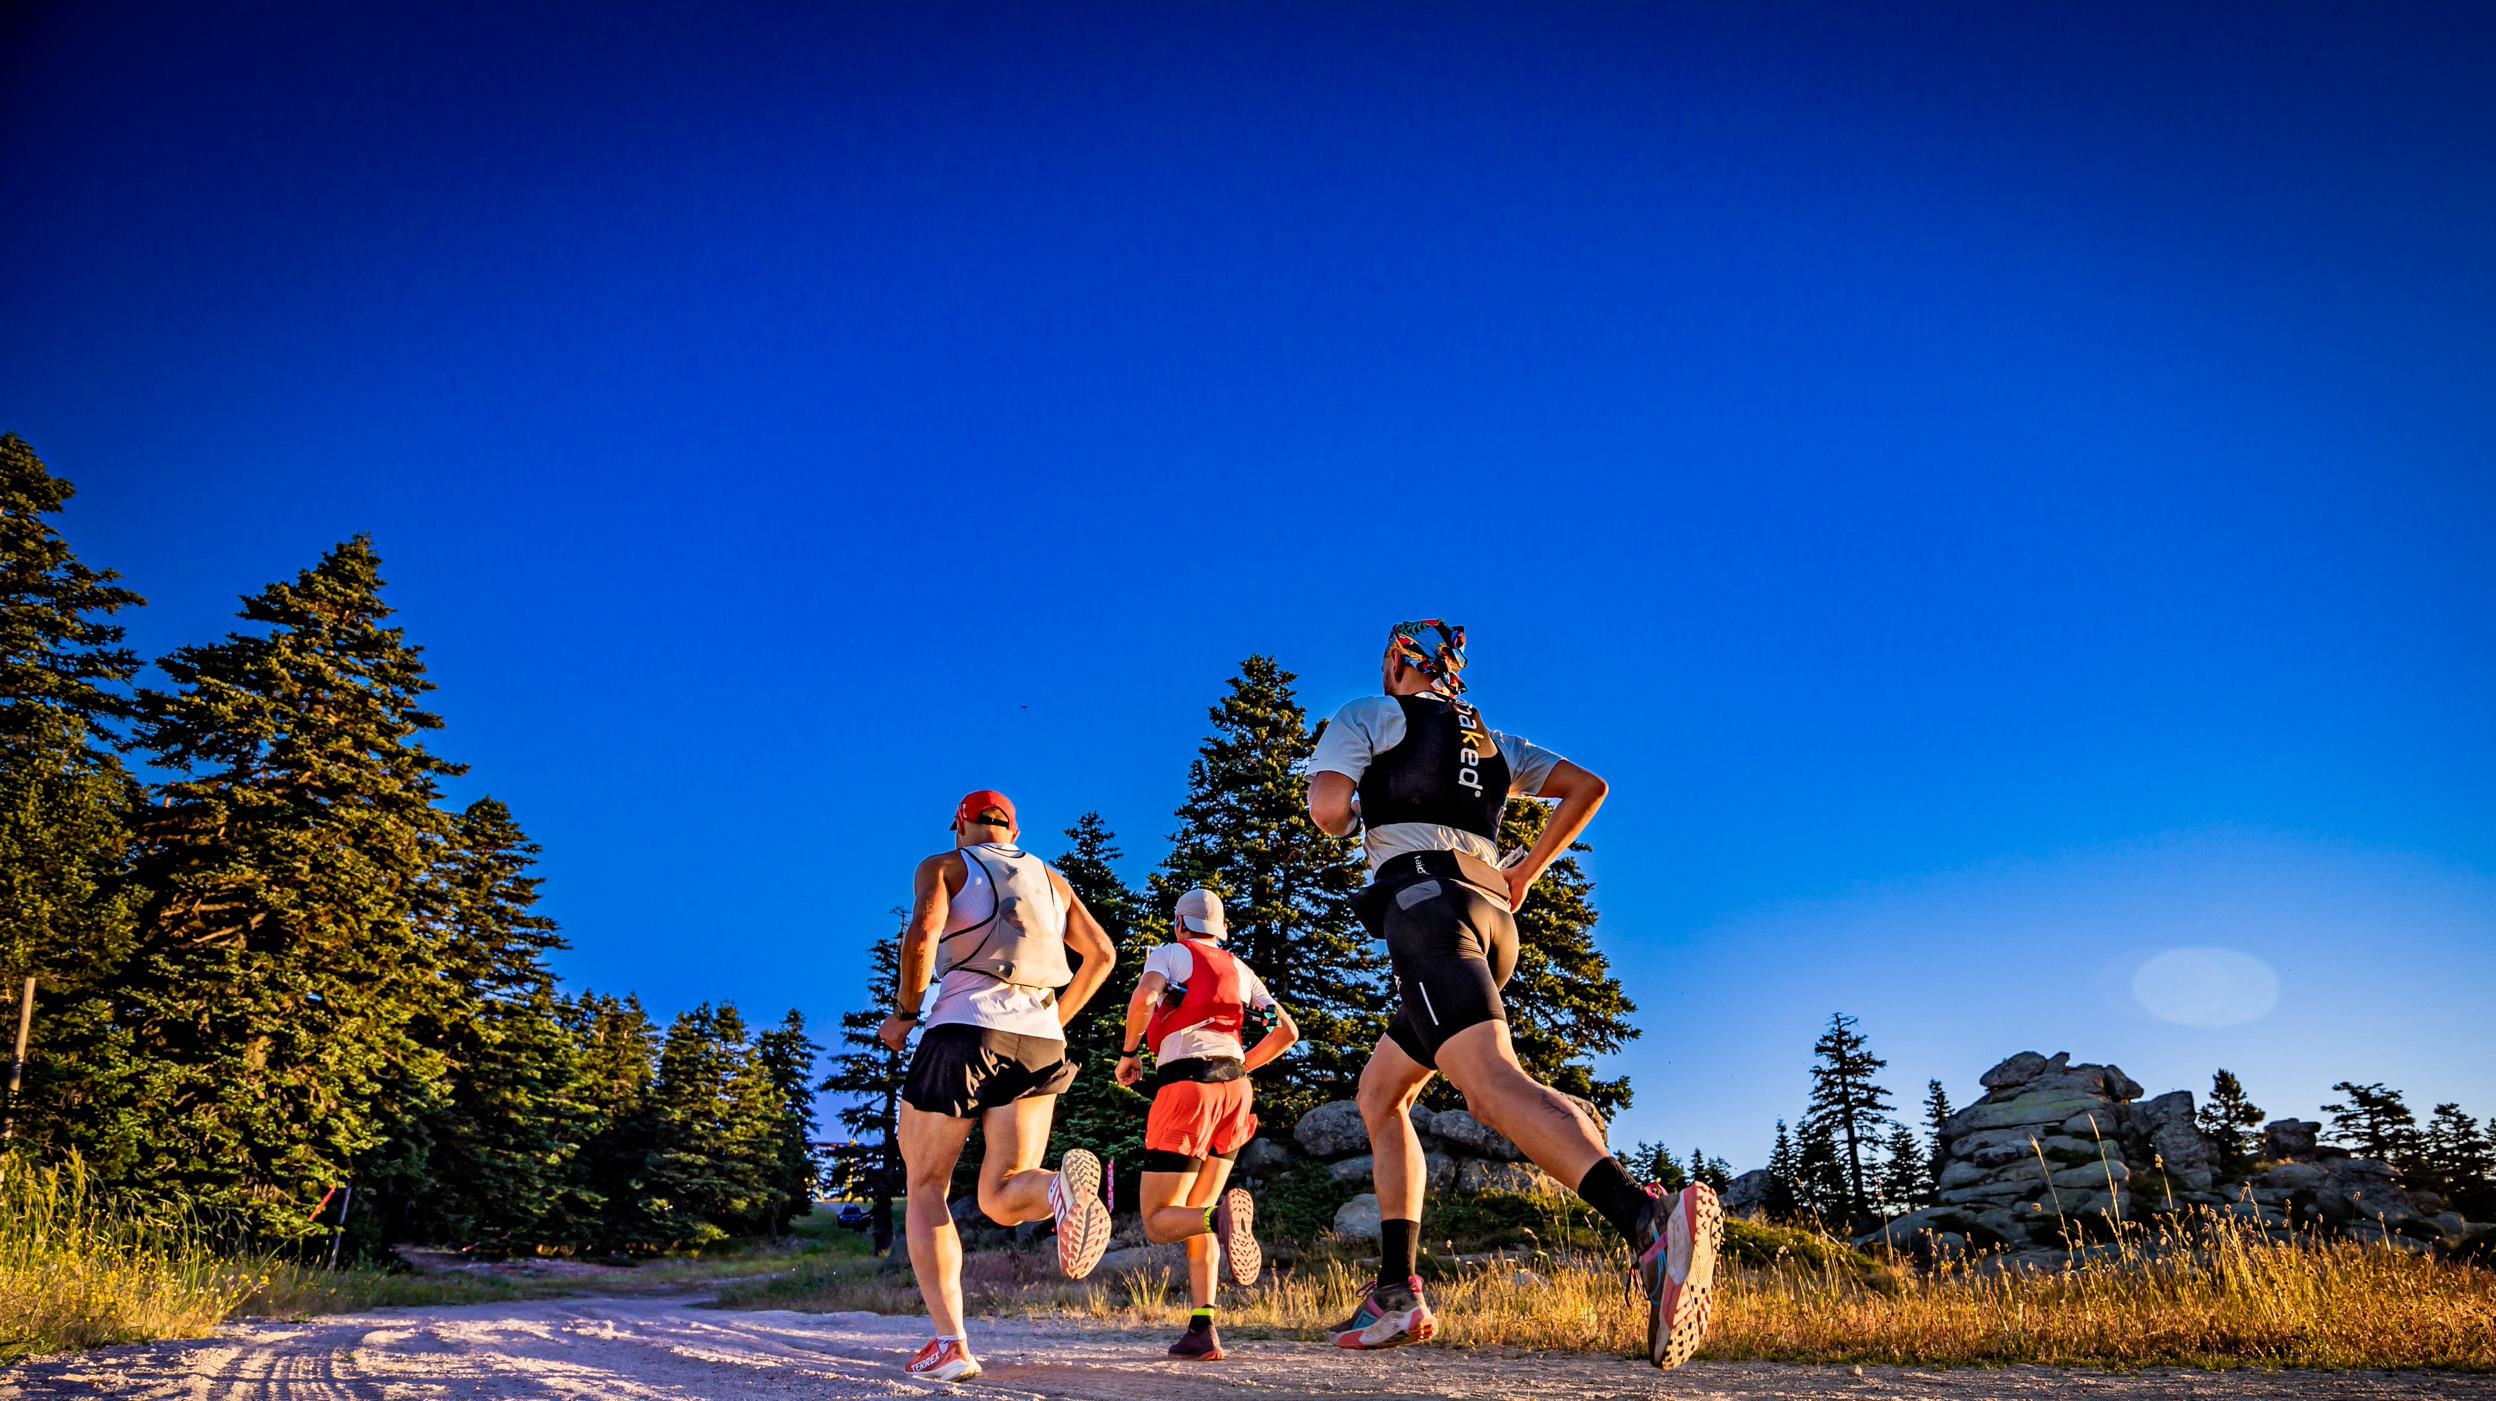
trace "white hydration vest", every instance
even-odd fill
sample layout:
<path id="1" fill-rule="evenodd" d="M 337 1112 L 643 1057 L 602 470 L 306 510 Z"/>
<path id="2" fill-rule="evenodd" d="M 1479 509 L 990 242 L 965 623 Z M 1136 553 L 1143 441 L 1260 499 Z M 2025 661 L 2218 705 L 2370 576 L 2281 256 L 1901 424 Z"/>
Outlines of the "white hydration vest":
<path id="1" fill-rule="evenodd" d="M 1017 848 L 1001 844 L 986 843 L 959 848 L 966 867 L 964 887 L 953 899 L 947 925 L 938 945 L 938 977 L 959 970 L 978 973 L 1017 987 L 1060 989 L 1072 979 L 1065 946 L 1068 913 L 1043 862 Z"/>

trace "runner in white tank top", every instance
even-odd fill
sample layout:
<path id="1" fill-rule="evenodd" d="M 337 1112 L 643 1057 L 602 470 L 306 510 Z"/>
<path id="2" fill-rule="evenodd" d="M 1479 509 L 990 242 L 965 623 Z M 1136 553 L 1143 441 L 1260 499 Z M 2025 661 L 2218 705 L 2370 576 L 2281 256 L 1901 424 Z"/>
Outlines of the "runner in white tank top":
<path id="1" fill-rule="evenodd" d="M 955 813 L 955 847 L 922 860 L 916 873 L 913 911 L 902 937 L 896 1008 L 877 1034 L 896 1053 L 904 1048 L 933 978 L 944 970 L 935 1005 L 905 1073 L 897 1134 L 907 1173 L 909 1255 L 936 1336 L 906 1366 L 912 1376 L 933 1381 L 960 1381 L 980 1373 L 964 1336 L 960 1239 L 947 1204 L 952 1176 L 974 1122 L 986 1143 L 976 1196 L 983 1213 L 1003 1226 L 1053 1218 L 1063 1273 L 1080 1279 L 1098 1265 L 1111 1233 L 1098 1157 L 1083 1149 L 1068 1150 L 1055 1173 L 1042 1168 L 1056 1096 L 1072 1081 L 1063 1028 L 1105 981 L 1115 956 L 1110 940 L 1059 875 L 1014 845 L 1019 826 L 1011 800 L 983 789 L 964 798 Z"/>

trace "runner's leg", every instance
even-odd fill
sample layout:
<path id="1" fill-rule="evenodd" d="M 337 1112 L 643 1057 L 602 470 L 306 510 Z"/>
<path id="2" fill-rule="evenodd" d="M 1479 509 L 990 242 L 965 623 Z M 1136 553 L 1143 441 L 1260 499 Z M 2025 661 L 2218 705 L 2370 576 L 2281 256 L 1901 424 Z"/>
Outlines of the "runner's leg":
<path id="1" fill-rule="evenodd" d="M 900 1106 L 898 1135 L 906 1172 L 906 1231 L 912 1267 L 936 1336 L 962 1337 L 964 1324 L 960 1276 L 962 1254 L 959 1235 L 952 1222 L 947 1200 L 952 1174 L 971 1128 L 971 1120 L 929 1113 L 906 1104 Z"/>
<path id="2" fill-rule="evenodd" d="M 1215 1236 L 1205 1222 L 1213 1206 L 1220 1199 L 1232 1166 L 1228 1159 L 1211 1159 L 1192 1178 L 1182 1196 L 1179 1210 L 1190 1214 L 1197 1224 L 1194 1232 L 1185 1238 L 1188 1261 L 1192 1304 L 1197 1308 L 1210 1308 L 1214 1303 L 1219 1250 Z"/>
<path id="3" fill-rule="evenodd" d="M 1196 1182 L 1203 1174 L 1202 1165 L 1183 1171 L 1146 1171 L 1141 1174 L 1139 1190 L 1139 1216 L 1147 1240 L 1156 1244 L 1170 1243 L 1202 1234 L 1211 1239 L 1203 1207 L 1190 1209 L 1185 1205 Z"/>
<path id="4" fill-rule="evenodd" d="M 1463 1093 L 1472 1112 L 1565 1186 L 1574 1187 L 1596 1163 L 1610 1155 L 1597 1131 L 1575 1104 L 1525 1073 L 1516 1058 L 1505 1020 L 1485 1022 L 1462 1029 L 1444 1041 L 1437 1052 L 1440 1071 Z"/>
<path id="5" fill-rule="evenodd" d="M 1426 1165 L 1419 1139 L 1410 1117 L 1411 1109 L 1434 1072 L 1413 1059 L 1389 1037 L 1381 1037 L 1361 1075 L 1357 1096 L 1372 1146 L 1372 1178 L 1382 1221 L 1381 1283 L 1401 1283 L 1412 1275 L 1426 1180 Z"/>
<path id="6" fill-rule="evenodd" d="M 1041 1167 L 1046 1152 L 1056 1095 L 1033 1095 L 986 1111 L 981 1120 L 985 1144 L 978 1189 L 979 1206 L 994 1221 L 1008 1226 L 1049 1218 L 1053 1212 L 1047 1193 L 1055 1174 Z"/>

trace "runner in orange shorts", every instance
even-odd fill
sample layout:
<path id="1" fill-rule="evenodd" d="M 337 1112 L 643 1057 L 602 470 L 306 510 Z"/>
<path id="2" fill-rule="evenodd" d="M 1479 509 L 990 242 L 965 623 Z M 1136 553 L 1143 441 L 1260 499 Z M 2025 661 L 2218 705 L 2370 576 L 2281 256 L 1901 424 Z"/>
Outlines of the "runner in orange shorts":
<path id="1" fill-rule="evenodd" d="M 1224 1356 L 1214 1324 L 1216 1246 L 1232 1282 L 1245 1287 L 1261 1274 L 1262 1255 L 1253 1233 L 1253 1199 L 1243 1188 L 1224 1189 L 1236 1154 L 1256 1132 L 1249 1072 L 1281 1056 L 1298 1038 L 1297 1029 L 1251 968 L 1219 946 L 1226 933 L 1220 897 L 1200 887 L 1180 897 L 1173 914 L 1173 940 L 1150 953 L 1128 1009 L 1116 1081 L 1133 1088 L 1144 1078 L 1136 1044 L 1147 1043 L 1156 1059 L 1155 1094 L 1147 1125 L 1140 1193 L 1141 1218 L 1148 1240 L 1186 1242 L 1193 1307 L 1188 1331 L 1169 1350 L 1173 1357 L 1217 1361 Z M 1243 1053 L 1244 1027 L 1270 1013 L 1273 1025 Z"/>

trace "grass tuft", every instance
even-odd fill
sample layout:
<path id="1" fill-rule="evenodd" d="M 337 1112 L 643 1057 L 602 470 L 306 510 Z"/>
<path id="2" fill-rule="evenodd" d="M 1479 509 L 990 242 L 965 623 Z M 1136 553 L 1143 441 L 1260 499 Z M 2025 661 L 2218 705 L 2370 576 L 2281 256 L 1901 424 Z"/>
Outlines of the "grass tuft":
<path id="1" fill-rule="evenodd" d="M 150 1221 L 105 1201 L 75 1158 L 55 1167 L 20 1154 L 0 1152 L 0 1359 L 159 1338 L 202 1336 L 266 1281 L 266 1272 L 252 1262 L 223 1259 L 201 1244 L 202 1233 L 190 1223 Z"/>

